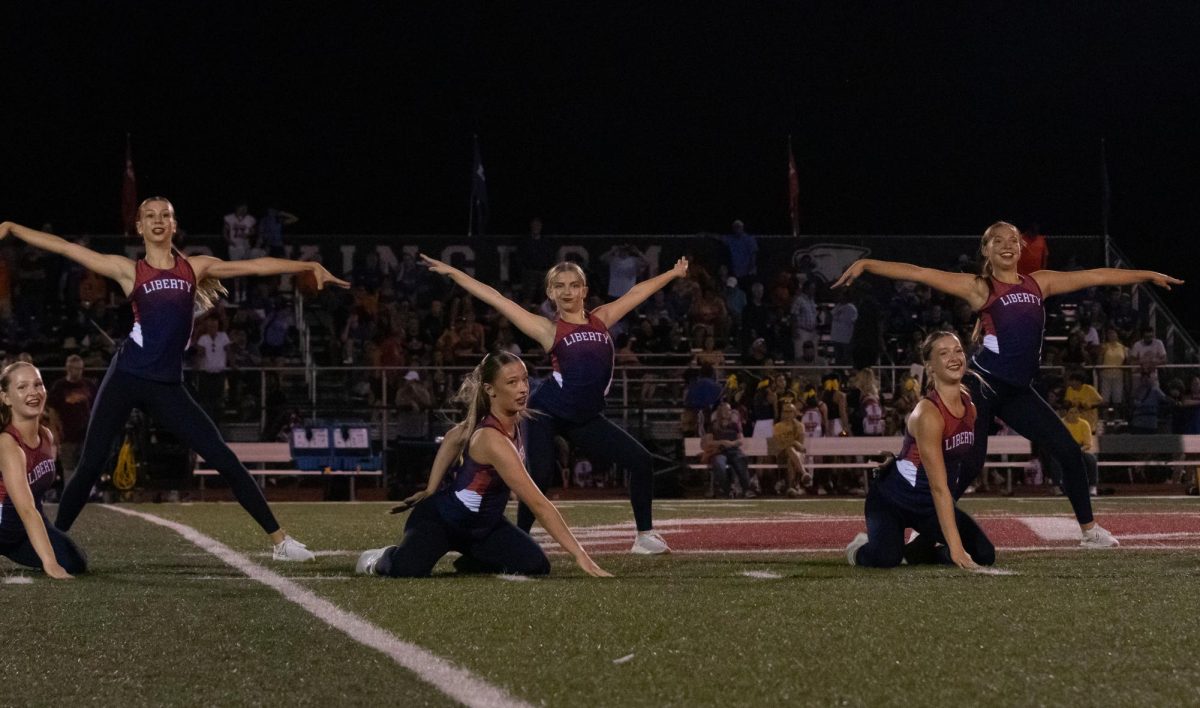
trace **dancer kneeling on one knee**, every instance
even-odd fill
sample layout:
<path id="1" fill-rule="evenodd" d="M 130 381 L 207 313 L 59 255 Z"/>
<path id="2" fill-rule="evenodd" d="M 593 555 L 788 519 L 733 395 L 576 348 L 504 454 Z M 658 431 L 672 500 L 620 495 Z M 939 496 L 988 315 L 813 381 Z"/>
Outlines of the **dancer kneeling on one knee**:
<path id="1" fill-rule="evenodd" d="M 995 547 L 972 518 L 954 504 L 980 470 L 972 467 L 976 408 L 962 382 L 968 363 L 959 337 L 949 331 L 934 332 L 923 341 L 921 352 L 929 382 L 926 393 L 907 419 L 907 429 L 900 455 L 883 467 L 879 480 L 872 484 L 864 506 L 868 532 L 857 536 L 846 549 L 850 564 L 871 567 L 893 567 L 902 563 L 951 563 L 967 570 L 995 563 Z M 904 544 L 905 529 L 911 528 L 919 534 L 911 543 Z"/>
<path id="2" fill-rule="evenodd" d="M 439 559 L 452 550 L 463 554 L 454 564 L 460 572 L 508 573 L 527 575 L 548 575 L 551 563 L 537 542 L 504 516 L 510 490 L 529 507 L 548 534 L 591 576 L 610 577 L 581 547 L 557 510 L 534 483 L 524 465 L 524 447 L 520 429 L 529 394 L 528 372 L 520 357 L 504 352 L 487 355 L 463 383 L 458 398 L 468 406 L 466 419 L 447 433 L 436 455 L 426 489 L 406 499 L 403 508 L 413 507 L 399 545 L 365 551 L 360 557 L 356 572 L 393 577 L 428 577 Z"/>
<path id="3" fill-rule="evenodd" d="M 42 497 L 55 481 L 55 444 L 51 432 L 39 423 L 48 398 L 39 370 L 27 362 L 18 362 L 5 367 L 0 374 L 0 507 L 0 554 L 22 565 L 42 568 L 50 578 L 68 579 L 87 570 L 86 557 L 71 539 L 48 522 L 42 509 Z"/>

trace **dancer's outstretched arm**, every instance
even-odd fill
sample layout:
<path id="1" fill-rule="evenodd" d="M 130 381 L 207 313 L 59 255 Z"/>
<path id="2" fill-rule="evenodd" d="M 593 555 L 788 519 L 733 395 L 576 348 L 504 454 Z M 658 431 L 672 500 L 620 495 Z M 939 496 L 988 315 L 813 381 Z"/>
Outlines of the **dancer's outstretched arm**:
<path id="1" fill-rule="evenodd" d="M 895 280 L 911 281 L 921 283 L 939 291 L 965 300 L 973 310 L 978 310 L 986 303 L 988 295 L 988 286 L 986 281 L 977 275 L 944 271 L 898 262 L 883 261 L 874 259 L 860 259 L 849 266 L 839 279 L 833 284 L 834 288 L 848 286 L 865 272 Z"/>
<path id="2" fill-rule="evenodd" d="M 518 304 L 506 298 L 496 289 L 477 280 L 459 269 L 421 253 L 420 259 L 432 272 L 448 276 L 457 284 L 473 296 L 495 309 L 521 331 L 534 340 L 545 350 L 549 350 L 553 344 L 556 328 L 555 324 L 546 318 L 527 311 Z"/>
<path id="3" fill-rule="evenodd" d="M 29 245 L 67 258 L 98 274 L 116 281 L 127 295 L 132 291 L 136 274 L 135 263 L 125 256 L 102 254 L 52 234 L 42 232 L 10 222 L 5 222 L 0 225 L 0 240 L 12 235 Z"/>
<path id="4" fill-rule="evenodd" d="M 630 312 L 677 277 L 686 277 L 688 268 L 688 259 L 682 256 L 671 270 L 649 279 L 637 283 L 627 292 L 616 300 L 596 308 L 592 313 L 597 317 L 608 327 L 612 326 Z"/>
<path id="5" fill-rule="evenodd" d="M 1152 271 L 1106 268 L 1098 268 L 1078 271 L 1061 271 L 1045 270 L 1034 272 L 1031 276 L 1037 281 L 1044 297 L 1100 286 L 1124 286 L 1149 282 L 1159 287 L 1170 290 L 1172 285 L 1182 285 L 1183 280 Z"/>
<path id="6" fill-rule="evenodd" d="M 243 260 L 227 261 L 209 256 L 192 256 L 188 258 L 198 281 L 206 277 L 219 278 L 233 278 L 247 276 L 265 276 L 294 273 L 310 272 L 315 276 L 317 288 L 321 289 L 328 283 L 344 288 L 350 287 L 350 283 L 334 276 L 318 262 L 304 261 L 266 257 Z"/>

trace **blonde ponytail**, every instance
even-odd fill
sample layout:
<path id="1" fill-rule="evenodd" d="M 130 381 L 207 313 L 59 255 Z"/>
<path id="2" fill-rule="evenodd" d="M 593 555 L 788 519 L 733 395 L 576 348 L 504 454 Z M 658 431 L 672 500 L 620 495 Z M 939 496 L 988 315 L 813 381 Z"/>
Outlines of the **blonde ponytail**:
<path id="1" fill-rule="evenodd" d="M 508 364 L 522 361 L 519 356 L 503 351 L 487 354 L 480 363 L 464 379 L 453 400 L 466 406 L 466 417 L 460 424 L 463 430 L 456 457 L 461 465 L 467 446 L 479 423 L 490 414 L 490 401 L 483 384 L 493 384 L 502 367 Z"/>

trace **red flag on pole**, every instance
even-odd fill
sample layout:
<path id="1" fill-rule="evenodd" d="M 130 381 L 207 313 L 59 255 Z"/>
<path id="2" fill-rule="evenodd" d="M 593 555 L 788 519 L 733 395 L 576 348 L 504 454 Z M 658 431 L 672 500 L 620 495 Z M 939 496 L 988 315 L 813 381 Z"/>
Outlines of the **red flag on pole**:
<path id="1" fill-rule="evenodd" d="M 137 218 L 137 194 L 136 179 L 132 159 L 130 137 L 127 132 L 126 141 L 126 148 L 125 165 L 121 193 L 121 215 L 123 232 L 128 236 L 136 232 L 135 226 Z"/>
<path id="2" fill-rule="evenodd" d="M 799 232 L 799 187 L 798 174 L 794 157 L 792 146 L 791 136 L 789 136 L 788 147 L 788 184 L 789 214 L 792 232 L 793 237 L 797 237 Z"/>

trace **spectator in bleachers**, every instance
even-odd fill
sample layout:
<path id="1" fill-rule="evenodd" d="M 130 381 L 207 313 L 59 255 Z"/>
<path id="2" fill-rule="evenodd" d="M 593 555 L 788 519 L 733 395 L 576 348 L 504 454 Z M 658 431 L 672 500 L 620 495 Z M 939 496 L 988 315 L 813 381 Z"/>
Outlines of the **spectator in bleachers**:
<path id="1" fill-rule="evenodd" d="M 255 217 L 250 215 L 247 203 L 243 201 L 238 203 L 232 213 L 225 215 L 223 222 L 223 238 L 225 243 L 228 260 L 243 260 L 249 258 L 257 233 L 257 221 Z"/>
<path id="2" fill-rule="evenodd" d="M 265 212 L 262 218 L 258 223 L 258 231 L 260 239 L 260 247 L 267 256 L 281 258 L 285 256 L 283 232 L 284 227 L 292 225 L 299 221 L 298 217 L 291 213 L 274 207 L 269 207 Z"/>
<path id="3" fill-rule="evenodd" d="M 765 439 L 771 436 L 773 427 L 777 418 L 779 393 L 786 388 L 786 379 L 781 375 L 768 372 L 760 382 L 755 390 L 751 412 L 754 421 L 752 437 Z"/>
<path id="4" fill-rule="evenodd" d="M 719 383 L 712 365 L 702 364 L 696 369 L 688 369 L 684 374 L 685 386 L 683 400 L 682 428 L 685 436 L 694 435 L 703 436 L 707 418 L 716 405 L 721 402 L 726 389 Z"/>
<path id="5" fill-rule="evenodd" d="M 404 376 L 397 389 L 394 399 L 394 404 L 397 409 L 403 411 L 419 412 L 430 410 L 434 405 L 433 394 L 421 379 L 420 373 L 414 370 L 410 370 Z"/>
<path id="6" fill-rule="evenodd" d="M 614 246 L 600 256 L 600 260 L 608 266 L 608 276 L 607 301 L 612 301 L 622 296 L 632 288 L 649 268 L 649 264 L 644 254 L 632 243 L 623 243 Z"/>
<path id="7" fill-rule="evenodd" d="M 1083 371 L 1079 369 L 1073 369 L 1068 376 L 1068 385 L 1064 393 L 1063 400 L 1068 407 L 1077 409 L 1080 418 L 1086 422 L 1093 433 L 1097 428 L 1099 419 L 1098 410 L 1105 400 L 1091 384 L 1086 382 L 1086 377 Z"/>
<path id="8" fill-rule="evenodd" d="M 815 297 L 816 289 L 816 282 L 809 281 L 803 285 L 792 300 L 790 307 L 790 320 L 793 345 L 792 359 L 799 359 L 805 343 L 817 344 L 817 329 L 818 323 Z"/>
<path id="9" fill-rule="evenodd" d="M 703 336 L 711 336 L 724 342 L 730 329 L 730 320 L 722 294 L 718 293 L 710 278 L 700 273 L 696 279 L 701 283 L 698 293 L 693 299 L 688 315 L 688 320 L 694 333 L 697 329 L 703 329 Z"/>
<path id="10" fill-rule="evenodd" d="M 1185 414 L 1181 416 L 1181 427 L 1180 434 L 1195 435 L 1200 434 L 1200 376 L 1192 376 L 1180 402 L 1180 407 L 1184 410 Z"/>
<path id="11" fill-rule="evenodd" d="M 195 345 L 199 352 L 198 369 L 197 401 L 213 422 L 219 426 L 222 419 L 225 406 L 226 380 L 228 364 L 228 351 L 231 341 L 227 333 L 222 329 L 220 317 L 210 315 L 203 319 L 200 327 L 201 333 L 195 340 Z"/>
<path id="12" fill-rule="evenodd" d="M 702 461 L 709 465 L 711 476 L 711 494 L 719 494 L 723 496 L 744 496 L 750 499 L 758 495 L 751 489 L 747 460 L 741 448 L 744 440 L 740 424 L 733 418 L 731 406 L 727 403 L 720 403 L 712 414 L 712 421 L 702 442 Z M 740 495 L 733 486 L 733 475 L 735 475 L 740 486 Z"/>
<path id="13" fill-rule="evenodd" d="M 830 340 L 833 350 L 833 364 L 837 366 L 845 366 L 851 364 L 851 343 L 856 322 L 859 316 L 857 308 L 850 300 L 849 291 L 845 289 L 841 289 L 836 292 L 836 302 L 830 314 Z"/>
<path id="14" fill-rule="evenodd" d="M 1099 392 L 1105 403 L 1110 406 L 1121 406 L 1125 400 L 1125 390 L 1126 386 L 1125 371 L 1119 367 L 1124 366 L 1128 359 L 1128 350 L 1119 339 L 1117 329 L 1110 327 L 1105 329 L 1105 340 L 1100 349 L 1097 363 L 1103 368 L 1099 368 Z"/>
<path id="15" fill-rule="evenodd" d="M 731 275 L 724 280 L 725 286 L 723 296 L 730 323 L 730 335 L 732 340 L 735 336 L 741 342 L 742 315 L 748 302 L 746 294 L 738 285 L 737 279 Z"/>
<path id="16" fill-rule="evenodd" d="M 1088 424 L 1087 420 L 1080 416 L 1080 410 L 1072 405 L 1067 411 L 1063 419 L 1064 424 L 1074 440 L 1080 446 L 1089 485 L 1089 492 L 1092 497 L 1098 495 L 1098 463 L 1094 451 L 1095 447 L 1092 427 Z M 1047 470 L 1056 486 L 1055 492 L 1061 494 L 1062 468 L 1055 458 L 1049 455 L 1043 455 Z"/>
<path id="17" fill-rule="evenodd" d="M 830 424 L 827 406 L 820 398 L 816 389 L 810 387 L 803 392 L 800 418 L 804 431 L 805 440 L 827 436 L 830 429 Z M 828 470 L 820 470 L 813 473 L 812 487 L 807 492 L 822 495 L 828 494 L 833 489 L 831 476 Z"/>
<path id="18" fill-rule="evenodd" d="M 1130 362 L 1139 366 L 1139 374 L 1152 376 L 1157 381 L 1157 371 L 1158 367 L 1168 363 L 1168 356 L 1163 341 L 1156 337 L 1153 327 L 1146 326 L 1141 329 L 1141 337 L 1130 349 Z"/>
<path id="19" fill-rule="evenodd" d="M 765 345 L 770 315 L 768 306 L 764 300 L 764 285 L 759 282 L 753 282 L 750 287 L 750 294 L 747 302 L 742 312 L 741 338 L 744 346 L 749 345 L 757 339 L 762 338 Z"/>
<path id="20" fill-rule="evenodd" d="M 822 356 L 817 353 L 816 341 L 805 341 L 799 351 L 799 355 L 795 362 L 798 367 L 817 369 L 823 369 L 828 366 L 828 361 Z M 810 371 L 805 374 L 815 376 L 823 372 L 815 371 Z"/>
<path id="21" fill-rule="evenodd" d="M 724 351 L 716 347 L 716 341 L 713 335 L 709 334 L 702 339 L 703 344 L 700 349 L 695 354 L 692 361 L 693 365 L 700 366 L 707 364 L 713 367 L 718 377 L 723 376 L 726 359 Z"/>
<path id="22" fill-rule="evenodd" d="M 77 463 L 97 389 L 96 380 L 84 376 L 84 363 L 82 358 L 75 353 L 66 358 L 66 375 L 52 384 L 47 395 L 47 411 L 55 423 L 52 427 L 58 448 L 58 459 L 61 464 L 64 485 L 69 482 Z"/>
<path id="23" fill-rule="evenodd" d="M 743 359 L 743 363 L 748 367 L 760 367 L 769 365 L 773 362 L 768 351 L 765 338 L 757 337 L 751 344 Z"/>
<path id="24" fill-rule="evenodd" d="M 1065 349 L 1060 359 L 1061 363 L 1070 366 L 1087 366 L 1093 363 L 1092 357 L 1086 346 L 1083 334 L 1077 331 L 1072 331 L 1068 335 Z"/>
<path id="25" fill-rule="evenodd" d="M 785 479 L 776 484 L 776 494 L 785 492 L 790 498 L 805 495 L 805 489 L 812 485 L 812 476 L 807 470 L 805 464 L 805 434 L 804 427 L 798 417 L 798 409 L 796 403 L 788 402 L 781 407 L 781 419 L 773 426 L 772 439 L 780 465 L 785 471 Z"/>
<path id="26" fill-rule="evenodd" d="M 833 373 L 827 373 L 822 378 L 822 401 L 826 408 L 827 419 L 829 423 L 828 434 L 835 437 L 839 436 L 843 437 L 851 435 L 851 429 L 846 395 L 841 389 L 840 377 Z"/>
<path id="27" fill-rule="evenodd" d="M 902 378 L 887 413 L 886 422 L 886 430 L 888 435 L 899 435 L 904 433 L 906 419 L 920 400 L 918 380 L 910 374 L 906 374 Z"/>
<path id="28" fill-rule="evenodd" d="M 856 413 L 851 422 L 852 428 L 856 434 L 871 436 L 882 436 L 885 432 L 885 415 L 880 396 L 878 380 L 873 369 L 869 367 L 864 367 L 855 374 L 851 383 L 851 387 L 856 394 L 857 401 L 851 406 Z"/>
<path id="29" fill-rule="evenodd" d="M 724 235 L 720 238 L 729 251 L 730 264 L 729 273 L 738 279 L 739 283 L 743 288 L 748 287 L 750 283 L 757 274 L 757 264 L 758 246 L 756 238 L 745 231 L 744 224 L 741 220 L 734 220 L 732 224 L 732 233 Z"/>
<path id="30" fill-rule="evenodd" d="M 1158 432 L 1160 413 L 1163 406 L 1167 404 L 1170 400 L 1160 387 L 1157 378 L 1151 375 L 1148 364 L 1143 366 L 1142 374 L 1137 379 L 1131 397 L 1131 403 L 1133 408 L 1128 431 L 1135 434 L 1154 434 Z"/>

